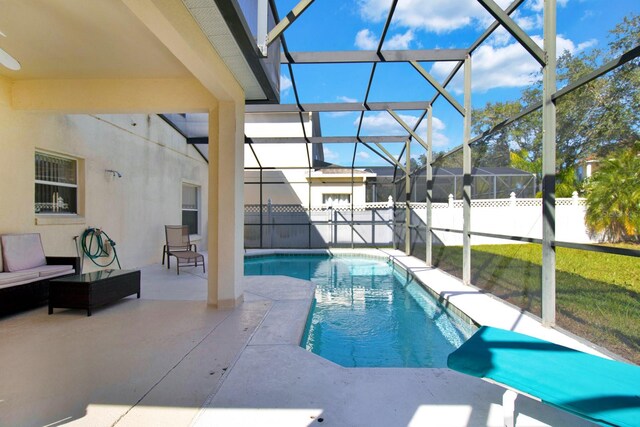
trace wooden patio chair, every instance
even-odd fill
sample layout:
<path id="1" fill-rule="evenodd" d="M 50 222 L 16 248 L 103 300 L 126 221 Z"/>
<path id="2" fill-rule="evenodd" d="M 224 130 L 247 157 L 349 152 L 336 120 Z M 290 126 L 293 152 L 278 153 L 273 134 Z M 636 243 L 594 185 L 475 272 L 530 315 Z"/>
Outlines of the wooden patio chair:
<path id="1" fill-rule="evenodd" d="M 165 225 L 166 244 L 163 250 L 163 264 L 166 253 L 167 257 L 167 268 L 170 269 L 170 260 L 171 256 L 176 258 L 177 272 L 178 276 L 180 265 L 185 266 L 198 266 L 198 261 L 201 260 L 204 274 L 205 268 L 204 256 L 200 253 L 198 253 L 196 245 L 191 243 L 188 226 L 184 225 Z"/>

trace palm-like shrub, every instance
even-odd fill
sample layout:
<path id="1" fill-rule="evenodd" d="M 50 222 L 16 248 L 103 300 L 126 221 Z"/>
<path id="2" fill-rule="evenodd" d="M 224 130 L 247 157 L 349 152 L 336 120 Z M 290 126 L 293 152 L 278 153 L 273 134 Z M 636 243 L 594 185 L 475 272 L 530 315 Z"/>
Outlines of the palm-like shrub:
<path id="1" fill-rule="evenodd" d="M 556 173 L 556 179 L 555 196 L 558 198 L 565 198 L 572 197 L 574 191 L 580 191 L 581 187 L 578 181 L 575 168 L 576 167 L 570 166 L 559 169 Z"/>
<path id="2" fill-rule="evenodd" d="M 640 229 L 640 142 L 636 142 L 633 148 L 613 153 L 609 159 L 603 161 L 600 167 L 590 179 L 586 186 L 587 207 L 586 216 L 586 223 L 591 232 L 602 236 L 603 240 L 612 242 L 633 241 L 639 242 Z"/>

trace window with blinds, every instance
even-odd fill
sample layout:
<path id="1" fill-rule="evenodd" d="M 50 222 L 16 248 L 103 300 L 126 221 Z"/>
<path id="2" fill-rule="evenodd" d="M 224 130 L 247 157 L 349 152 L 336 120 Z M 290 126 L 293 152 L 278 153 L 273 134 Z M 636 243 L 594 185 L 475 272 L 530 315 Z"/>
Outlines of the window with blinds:
<path id="1" fill-rule="evenodd" d="M 182 189 L 182 225 L 187 225 L 189 228 L 189 234 L 199 234 L 199 209 L 200 205 L 199 200 L 199 187 L 187 184 L 183 184 Z"/>
<path id="2" fill-rule="evenodd" d="M 40 214 L 46 213 L 65 214 L 77 214 L 77 194 L 78 190 L 77 167 L 77 160 L 38 152 L 35 152 L 35 213 Z"/>

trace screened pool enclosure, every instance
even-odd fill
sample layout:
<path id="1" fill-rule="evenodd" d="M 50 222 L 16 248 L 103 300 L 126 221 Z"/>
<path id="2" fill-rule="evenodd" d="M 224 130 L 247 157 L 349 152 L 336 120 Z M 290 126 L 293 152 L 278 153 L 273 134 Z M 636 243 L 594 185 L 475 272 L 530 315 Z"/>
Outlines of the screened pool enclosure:
<path id="1" fill-rule="evenodd" d="M 620 245 L 600 244 L 602 235 L 584 225 L 588 209 L 582 161 L 595 158 L 605 160 L 637 145 L 640 126 L 637 113 L 640 18 L 632 17 L 617 26 L 609 50 L 589 62 L 577 53 L 559 52 L 558 37 L 565 29 L 557 26 L 559 10 L 555 0 L 545 0 L 539 13 L 542 36 L 525 24 L 518 12 L 532 6 L 521 0 L 515 0 L 504 9 L 492 0 L 480 0 L 486 30 L 459 47 L 460 40 L 448 41 L 446 32 L 439 33 L 427 48 L 394 50 L 388 33 L 398 26 L 398 0 L 391 1 L 376 33 L 381 35 L 369 50 L 348 50 L 353 42 L 343 44 L 344 50 L 332 50 L 319 33 L 313 35 L 321 49 L 303 52 L 305 26 L 295 22 L 323 10 L 311 0 L 302 0 L 291 10 L 277 10 L 275 0 L 268 4 L 279 25 L 269 37 L 281 41 L 281 71 L 290 103 L 246 105 L 246 115 L 294 115 L 301 125 L 294 131 L 245 136 L 245 195 L 251 195 L 245 206 L 245 247 L 254 248 L 396 247 L 460 278 L 464 283 L 481 287 L 541 318 L 544 325 L 563 327 L 639 362 L 640 333 L 619 329 L 612 320 L 622 314 L 605 309 L 597 314 L 577 310 L 573 302 L 590 293 L 600 300 L 617 299 L 611 306 L 629 313 L 636 323 L 640 321 L 640 294 L 635 290 L 609 292 L 606 283 L 582 277 L 579 264 L 571 274 L 559 268 L 569 257 L 605 263 L 640 257 L 637 244 Z M 498 36 L 508 39 L 509 46 L 526 51 L 541 71 L 523 88 L 519 99 L 506 99 L 502 105 L 472 108 L 472 95 L 485 96 L 472 64 Z M 330 88 L 331 79 L 352 79 L 351 85 L 361 91 L 357 99 L 336 96 L 341 102 L 315 102 L 306 86 L 319 84 Z M 194 114 L 184 114 L 180 121 L 205 124 L 205 131 L 182 130 L 187 139 L 206 155 L 206 121 Z M 350 116 L 354 133 L 323 132 L 327 122 Z M 460 144 L 442 151 L 442 126 L 458 130 Z M 407 67 L 415 71 L 413 80 L 395 78 L 397 67 Z M 297 165 L 281 161 L 301 146 L 303 155 Z M 380 96 L 382 85 L 399 89 L 386 100 Z M 332 160 L 338 150 L 349 153 L 349 162 Z M 624 133 L 610 130 L 615 120 L 626 126 Z M 574 73 L 578 58 L 586 65 Z M 294 201 L 280 197 L 285 188 Z M 608 97 L 593 98 L 605 89 Z M 323 186 L 334 186 L 321 195 Z M 586 324 L 610 326 L 588 328 Z M 487 78 L 479 68 L 478 78 Z"/>

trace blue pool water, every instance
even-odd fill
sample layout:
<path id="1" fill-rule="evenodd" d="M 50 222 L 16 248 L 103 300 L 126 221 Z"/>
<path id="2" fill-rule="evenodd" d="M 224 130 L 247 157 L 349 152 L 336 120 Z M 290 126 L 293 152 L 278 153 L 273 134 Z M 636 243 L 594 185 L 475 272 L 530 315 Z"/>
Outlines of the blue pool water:
<path id="1" fill-rule="evenodd" d="M 447 311 L 401 270 L 395 269 L 384 260 L 350 257 L 331 257 L 324 255 L 296 256 L 249 257 L 245 261 L 245 275 L 284 275 L 312 281 L 317 285 L 315 297 L 316 303 L 303 345 L 309 350 L 344 367 L 446 367 L 446 357 L 472 334 L 472 329 Z"/>

